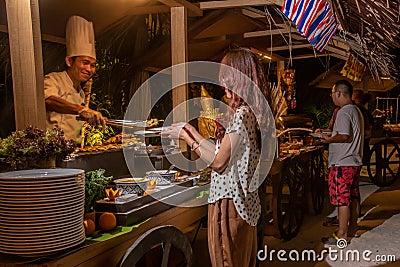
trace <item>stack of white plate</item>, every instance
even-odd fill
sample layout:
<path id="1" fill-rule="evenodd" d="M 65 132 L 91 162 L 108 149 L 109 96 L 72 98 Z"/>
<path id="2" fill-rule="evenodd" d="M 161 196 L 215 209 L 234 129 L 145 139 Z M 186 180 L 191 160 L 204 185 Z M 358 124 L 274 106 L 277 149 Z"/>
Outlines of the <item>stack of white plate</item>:
<path id="1" fill-rule="evenodd" d="M 85 190 L 85 176 L 83 170 L 75 169 L 36 169 L 29 170 L 0 173 L 0 252 L 25 256 L 36 256 L 49 254 L 73 247 L 83 242 L 85 238 L 83 222 Z"/>

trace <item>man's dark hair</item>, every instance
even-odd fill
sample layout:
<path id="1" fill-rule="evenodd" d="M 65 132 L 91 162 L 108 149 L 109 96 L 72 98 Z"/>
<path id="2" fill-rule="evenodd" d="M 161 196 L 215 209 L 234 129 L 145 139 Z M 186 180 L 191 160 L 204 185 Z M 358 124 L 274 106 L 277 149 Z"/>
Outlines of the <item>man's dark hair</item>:
<path id="1" fill-rule="evenodd" d="M 351 83 L 349 81 L 345 80 L 340 80 L 335 83 L 335 91 L 342 92 L 340 93 L 348 94 L 350 98 L 351 97 L 353 93 L 353 87 Z"/>

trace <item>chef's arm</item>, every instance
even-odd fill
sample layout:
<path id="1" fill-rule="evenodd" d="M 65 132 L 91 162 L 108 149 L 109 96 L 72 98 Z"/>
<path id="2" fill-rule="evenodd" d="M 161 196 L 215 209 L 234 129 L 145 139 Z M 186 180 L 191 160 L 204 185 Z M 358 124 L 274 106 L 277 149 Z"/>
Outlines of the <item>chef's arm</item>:
<path id="1" fill-rule="evenodd" d="M 50 96 L 45 100 L 46 110 L 51 111 L 52 111 L 63 114 L 73 114 L 78 115 L 79 112 L 85 108 L 84 106 L 76 104 L 71 103 L 59 97 L 55 96 Z"/>
<path id="2" fill-rule="evenodd" d="M 51 97 L 46 98 L 45 102 L 47 110 L 52 111 L 63 114 L 68 114 L 79 115 L 79 119 L 87 122 L 93 125 L 101 125 L 105 126 L 106 118 L 103 117 L 100 112 L 90 109 L 81 105 L 71 103 L 59 97 L 53 96 L 49 96 Z"/>

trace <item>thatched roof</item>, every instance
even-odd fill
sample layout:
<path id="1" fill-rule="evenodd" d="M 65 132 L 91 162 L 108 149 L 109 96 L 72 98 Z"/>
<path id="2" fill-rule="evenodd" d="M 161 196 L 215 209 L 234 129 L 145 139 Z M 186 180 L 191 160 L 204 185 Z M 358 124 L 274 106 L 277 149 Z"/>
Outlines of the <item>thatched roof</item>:
<path id="1" fill-rule="evenodd" d="M 389 76 L 396 81 L 400 81 L 400 1 L 396 0 L 330 0 L 335 11 L 335 14 L 344 30 L 337 33 L 338 39 L 345 40 L 349 45 L 351 53 L 357 56 L 369 67 L 370 71 L 375 78 L 383 76 Z"/>

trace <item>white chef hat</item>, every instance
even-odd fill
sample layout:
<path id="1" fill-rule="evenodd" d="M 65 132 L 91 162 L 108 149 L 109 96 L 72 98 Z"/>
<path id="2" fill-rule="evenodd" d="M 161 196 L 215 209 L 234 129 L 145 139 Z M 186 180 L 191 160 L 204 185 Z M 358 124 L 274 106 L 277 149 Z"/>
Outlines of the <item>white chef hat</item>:
<path id="1" fill-rule="evenodd" d="M 66 40 L 67 56 L 73 57 L 76 56 L 89 56 L 96 59 L 95 44 L 94 32 L 93 23 L 88 21 L 82 17 L 76 16 L 71 16 L 68 21 L 66 27 Z"/>

